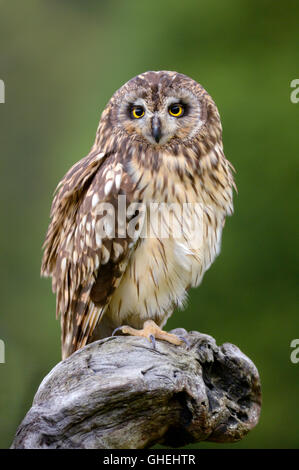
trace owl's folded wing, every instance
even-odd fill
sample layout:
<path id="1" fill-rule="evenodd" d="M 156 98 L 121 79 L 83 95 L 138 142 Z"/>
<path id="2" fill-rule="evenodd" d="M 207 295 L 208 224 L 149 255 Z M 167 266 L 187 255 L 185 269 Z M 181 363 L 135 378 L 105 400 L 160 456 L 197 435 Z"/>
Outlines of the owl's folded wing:
<path id="1" fill-rule="evenodd" d="M 93 152 L 73 166 L 59 184 L 51 209 L 51 220 L 44 245 L 44 253 L 41 272 L 43 276 L 52 276 L 52 286 L 56 296 L 56 314 L 61 314 L 63 358 L 86 344 L 106 310 L 112 295 L 119 283 L 125 270 L 136 241 L 128 236 L 126 229 L 127 219 L 121 221 L 118 215 L 118 200 L 122 185 L 129 186 L 127 175 L 123 175 L 123 168 L 117 153 L 112 155 Z"/>

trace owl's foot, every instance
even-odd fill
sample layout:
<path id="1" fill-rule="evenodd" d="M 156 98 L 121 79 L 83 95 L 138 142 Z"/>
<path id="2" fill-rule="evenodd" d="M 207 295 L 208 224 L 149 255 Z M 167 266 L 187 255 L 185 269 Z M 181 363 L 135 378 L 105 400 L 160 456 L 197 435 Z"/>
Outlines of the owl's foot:
<path id="1" fill-rule="evenodd" d="M 149 320 L 144 323 L 144 327 L 140 330 L 125 325 L 117 328 L 113 331 L 112 336 L 114 336 L 117 331 L 121 331 L 122 333 L 131 335 L 132 336 L 139 336 L 147 338 L 152 344 L 155 349 L 155 340 L 158 339 L 163 340 L 175 345 L 181 345 L 182 343 L 186 343 L 188 347 L 189 345 L 185 338 L 177 336 L 177 335 L 166 332 L 162 330 L 158 327 L 154 321 Z"/>

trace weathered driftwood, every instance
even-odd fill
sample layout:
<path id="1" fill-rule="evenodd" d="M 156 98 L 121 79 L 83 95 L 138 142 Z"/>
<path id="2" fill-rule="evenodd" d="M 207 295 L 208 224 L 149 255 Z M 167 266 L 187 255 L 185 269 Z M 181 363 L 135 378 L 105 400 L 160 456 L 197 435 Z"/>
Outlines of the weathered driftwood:
<path id="1" fill-rule="evenodd" d="M 98 341 L 88 345 L 57 365 L 43 380 L 35 396 L 32 407 L 17 430 L 12 448 L 78 448 L 133 449 L 148 448 L 157 443 L 177 447 L 205 440 L 217 442 L 234 442 L 243 438 L 258 422 L 261 403 L 260 379 L 256 367 L 236 346 L 227 343 L 218 347 L 212 337 L 203 334 L 177 329 L 172 332 L 184 336 L 191 342 L 188 350 L 186 346 L 174 346 L 162 341 L 156 341 L 156 350 L 145 338 L 118 336 Z"/>

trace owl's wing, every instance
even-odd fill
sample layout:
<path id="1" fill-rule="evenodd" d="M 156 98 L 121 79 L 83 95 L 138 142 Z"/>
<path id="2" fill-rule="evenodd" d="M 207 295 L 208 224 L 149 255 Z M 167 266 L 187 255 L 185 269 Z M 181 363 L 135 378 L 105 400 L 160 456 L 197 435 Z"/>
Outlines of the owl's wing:
<path id="1" fill-rule="evenodd" d="M 117 207 L 121 186 L 128 192 L 130 183 L 117 154 L 106 155 L 93 152 L 73 166 L 59 184 L 51 209 L 51 220 L 44 245 L 44 253 L 41 274 L 45 276 L 52 276 L 52 288 L 56 295 L 56 314 L 61 313 L 62 335 L 62 349 L 64 358 L 84 346 L 106 310 L 112 295 L 120 281 L 136 242 L 127 236 L 126 226 L 127 220 L 122 221 L 125 227 L 116 226 L 114 233 L 114 223 L 118 218 L 116 209 L 113 216 L 113 208 Z M 120 230 L 124 231 L 119 238 Z"/>

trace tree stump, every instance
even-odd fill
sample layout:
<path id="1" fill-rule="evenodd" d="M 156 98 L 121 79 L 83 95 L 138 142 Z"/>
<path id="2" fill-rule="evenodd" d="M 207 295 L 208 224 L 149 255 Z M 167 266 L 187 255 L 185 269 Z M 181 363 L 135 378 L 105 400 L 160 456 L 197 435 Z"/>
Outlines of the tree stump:
<path id="1" fill-rule="evenodd" d="M 258 422 L 261 405 L 261 390 L 258 372 L 254 364 L 235 346 L 228 343 L 218 346 L 211 336 L 195 332 L 188 333 L 182 329 L 175 329 L 172 333 L 185 336 L 190 345 L 176 346 L 157 340 L 155 350 L 146 338 L 120 336 L 106 338 L 86 346 L 55 366 L 42 382 L 36 394 L 31 408 L 18 429 L 11 448 L 85 448 L 108 449 L 134 449 L 149 448 L 157 443 L 171 447 L 178 447 L 206 440 L 215 442 L 230 443 L 242 439 Z"/>

